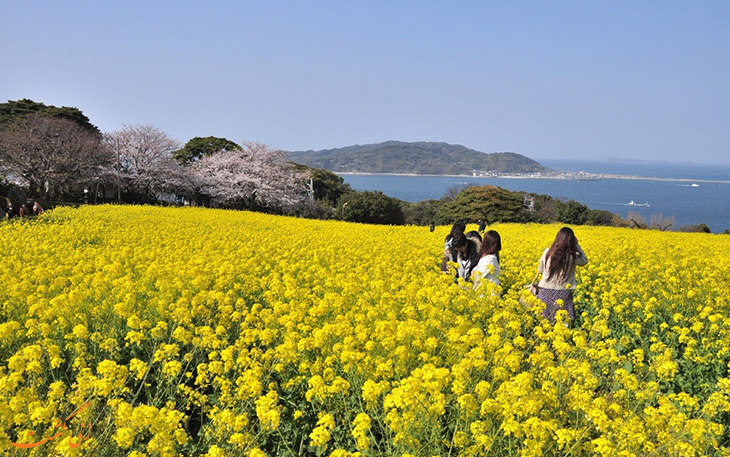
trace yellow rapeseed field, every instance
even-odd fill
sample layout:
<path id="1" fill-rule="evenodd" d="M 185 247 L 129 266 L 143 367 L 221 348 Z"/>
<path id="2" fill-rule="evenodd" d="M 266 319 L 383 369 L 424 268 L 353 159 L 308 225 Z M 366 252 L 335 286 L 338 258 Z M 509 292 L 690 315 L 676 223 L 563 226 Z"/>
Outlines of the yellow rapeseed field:
<path id="1" fill-rule="evenodd" d="M 459 287 L 439 271 L 443 241 L 450 228 L 390 227 L 279 217 L 253 213 L 189 208 L 90 206 L 51 210 L 37 219 L 1 223 L 2 257 L 0 297 L 0 454 L 16 456 L 355 456 L 675 456 L 730 455 L 730 235 L 668 233 L 597 227 L 573 227 L 591 263 L 578 270 L 575 325 L 552 325 L 540 318 L 541 304 L 522 289 L 533 278 L 542 250 L 549 246 L 560 226 L 496 224 L 503 239 L 501 289 Z"/>

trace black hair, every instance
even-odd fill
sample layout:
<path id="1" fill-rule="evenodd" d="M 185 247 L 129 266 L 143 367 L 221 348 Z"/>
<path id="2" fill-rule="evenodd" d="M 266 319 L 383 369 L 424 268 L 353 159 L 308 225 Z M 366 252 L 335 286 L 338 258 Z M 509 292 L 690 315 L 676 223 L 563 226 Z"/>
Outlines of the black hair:
<path id="1" fill-rule="evenodd" d="M 463 234 L 465 230 L 466 226 L 465 222 L 459 221 L 455 223 L 454 223 L 452 227 L 451 232 L 446 236 L 445 241 L 447 242 L 453 238 L 455 234 Z"/>
<path id="2" fill-rule="evenodd" d="M 461 233 L 457 233 L 452 236 L 452 247 L 455 248 L 459 248 L 464 246 L 467 245 L 467 239 L 464 233 L 463 232 Z"/>
<path id="3" fill-rule="evenodd" d="M 482 240 L 482 237 L 478 231 L 470 231 L 466 233 L 466 237 L 469 238 L 474 238 L 478 239 L 481 244 Z"/>

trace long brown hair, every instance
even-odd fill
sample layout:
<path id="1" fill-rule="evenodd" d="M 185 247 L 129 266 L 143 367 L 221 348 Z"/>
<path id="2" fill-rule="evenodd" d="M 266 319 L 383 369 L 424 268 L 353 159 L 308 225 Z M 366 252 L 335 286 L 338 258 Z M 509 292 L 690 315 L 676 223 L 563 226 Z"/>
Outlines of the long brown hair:
<path id="1" fill-rule="evenodd" d="M 489 255 L 495 255 L 499 264 L 499 260 L 499 252 L 501 249 L 501 238 L 497 231 L 492 230 L 488 230 L 484 235 L 480 251 L 480 258 Z"/>
<path id="2" fill-rule="evenodd" d="M 575 268 L 575 256 L 578 249 L 578 244 L 577 239 L 574 234 L 573 230 L 567 227 L 564 227 L 559 230 L 553 243 L 549 249 L 546 257 L 550 262 L 549 270 L 547 276 L 548 280 L 554 277 L 563 279 L 569 276 Z"/>

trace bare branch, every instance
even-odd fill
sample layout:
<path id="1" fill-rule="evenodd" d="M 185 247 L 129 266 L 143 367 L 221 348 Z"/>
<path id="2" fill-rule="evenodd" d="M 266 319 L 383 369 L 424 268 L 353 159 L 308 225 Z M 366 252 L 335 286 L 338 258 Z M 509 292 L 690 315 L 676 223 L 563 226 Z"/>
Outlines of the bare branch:
<path id="1" fill-rule="evenodd" d="M 0 132 L 0 167 L 20 184 L 28 187 L 31 193 L 41 193 L 47 198 L 52 198 L 56 194 L 68 194 L 80 188 L 102 181 L 110 171 L 113 163 L 111 156 L 101 143 L 98 135 L 66 119 L 49 117 L 41 115 L 29 115 L 15 123 L 4 127 Z"/>

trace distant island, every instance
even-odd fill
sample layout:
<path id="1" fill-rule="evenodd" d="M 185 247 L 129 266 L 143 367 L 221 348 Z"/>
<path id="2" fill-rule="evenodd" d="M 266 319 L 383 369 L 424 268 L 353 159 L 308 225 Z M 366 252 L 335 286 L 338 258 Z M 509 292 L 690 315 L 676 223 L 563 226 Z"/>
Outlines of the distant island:
<path id="1" fill-rule="evenodd" d="M 553 171 L 530 158 L 511 152 L 485 153 L 462 146 L 439 142 L 410 142 L 389 141 L 381 143 L 315 151 L 296 151 L 287 153 L 291 161 L 312 167 L 321 168 L 340 173 L 405 174 L 428 175 L 458 175 L 481 176 L 548 174 Z"/>

